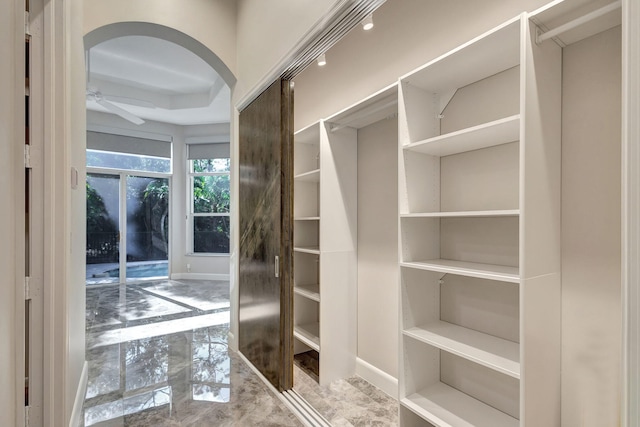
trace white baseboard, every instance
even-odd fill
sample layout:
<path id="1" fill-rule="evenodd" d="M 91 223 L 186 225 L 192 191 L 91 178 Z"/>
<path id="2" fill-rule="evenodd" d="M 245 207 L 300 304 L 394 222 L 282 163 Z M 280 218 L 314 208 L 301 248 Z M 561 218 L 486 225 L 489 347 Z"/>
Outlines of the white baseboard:
<path id="1" fill-rule="evenodd" d="M 171 279 L 177 280 L 181 279 L 204 280 L 221 280 L 230 281 L 230 274 L 218 274 L 196 273 L 176 273 L 171 275 Z"/>
<path id="2" fill-rule="evenodd" d="M 394 377 L 376 367 L 357 357 L 356 362 L 356 374 L 365 380 L 378 388 L 394 399 L 398 399 L 398 380 Z"/>
<path id="3" fill-rule="evenodd" d="M 235 335 L 231 332 L 228 332 L 228 346 L 233 350 L 239 352 L 238 348 L 238 344 L 236 341 Z"/>
<path id="4" fill-rule="evenodd" d="M 88 362 L 84 361 L 83 367 L 80 379 L 77 390 L 72 412 L 70 418 L 69 427 L 79 427 L 84 424 L 82 419 L 83 413 L 83 407 L 84 399 L 86 392 L 88 380 Z"/>

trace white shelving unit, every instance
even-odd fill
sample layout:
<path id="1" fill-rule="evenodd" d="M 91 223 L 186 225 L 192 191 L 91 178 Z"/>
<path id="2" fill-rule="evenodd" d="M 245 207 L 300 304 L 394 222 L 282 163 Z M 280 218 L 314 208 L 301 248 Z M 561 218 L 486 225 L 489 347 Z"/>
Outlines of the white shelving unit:
<path id="1" fill-rule="evenodd" d="M 560 257 L 558 232 L 560 221 L 560 105 L 561 49 L 555 45 L 535 45 L 535 28 L 523 14 L 399 78 L 399 216 L 401 285 L 400 400 L 400 420 L 402 426 L 484 426 L 559 425 L 560 311 Z"/>
<path id="2" fill-rule="evenodd" d="M 314 350 L 319 353 L 319 381 L 321 385 L 355 374 L 356 337 L 356 271 L 353 267 L 357 258 L 356 222 L 357 214 L 356 195 L 357 135 L 354 129 L 348 127 L 332 131 L 328 122 L 320 121 L 295 133 L 294 164 L 294 354 Z"/>

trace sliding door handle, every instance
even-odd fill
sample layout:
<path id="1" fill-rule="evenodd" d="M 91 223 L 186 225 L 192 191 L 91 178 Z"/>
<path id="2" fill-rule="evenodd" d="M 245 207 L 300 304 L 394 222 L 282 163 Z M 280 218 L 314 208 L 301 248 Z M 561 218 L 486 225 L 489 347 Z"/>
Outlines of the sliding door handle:
<path id="1" fill-rule="evenodd" d="M 275 276 L 277 279 L 279 276 L 279 268 L 280 270 L 279 261 L 279 256 L 275 256 L 274 266 Z"/>

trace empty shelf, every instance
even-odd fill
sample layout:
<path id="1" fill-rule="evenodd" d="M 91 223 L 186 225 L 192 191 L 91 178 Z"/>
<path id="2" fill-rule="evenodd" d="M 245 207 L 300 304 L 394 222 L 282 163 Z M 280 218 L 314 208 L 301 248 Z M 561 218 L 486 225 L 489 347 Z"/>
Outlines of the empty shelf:
<path id="1" fill-rule="evenodd" d="M 309 285 L 295 285 L 294 288 L 295 293 L 315 301 L 320 302 L 320 295 L 319 284 L 311 284 Z"/>
<path id="2" fill-rule="evenodd" d="M 401 404 L 435 425 L 440 426 L 508 427 L 519 427 L 519 421 L 512 417 L 443 383 L 439 382 L 401 400 Z"/>
<path id="3" fill-rule="evenodd" d="M 435 156 L 445 156 L 500 145 L 519 140 L 520 122 L 520 115 L 515 115 L 509 117 L 439 136 L 409 144 L 403 148 L 407 150 Z"/>
<path id="4" fill-rule="evenodd" d="M 296 325 L 294 328 L 294 337 L 308 346 L 315 350 L 319 352 L 320 350 L 319 323 L 308 323 L 310 324 Z"/>
<path id="5" fill-rule="evenodd" d="M 431 212 L 417 213 L 401 214 L 400 218 L 434 218 L 457 217 L 488 217 L 511 216 L 519 216 L 519 209 L 513 209 L 511 210 L 495 210 L 473 211 L 444 212 Z"/>
<path id="6" fill-rule="evenodd" d="M 512 267 L 488 264 L 477 263 L 442 259 L 434 259 L 432 260 L 403 262 L 399 265 L 403 267 L 433 271 L 448 274 L 455 274 L 464 276 L 516 283 L 519 283 L 519 269 L 516 267 Z"/>
<path id="7" fill-rule="evenodd" d="M 299 174 L 294 176 L 294 179 L 299 181 L 314 182 L 319 182 L 320 178 L 320 169 L 315 170 Z"/>
<path id="8" fill-rule="evenodd" d="M 492 369 L 515 378 L 520 379 L 519 347 L 517 343 L 443 321 L 438 321 L 425 325 L 404 330 L 405 335 Z"/>
<path id="9" fill-rule="evenodd" d="M 308 253 L 311 254 L 318 254 L 319 256 L 320 252 L 319 247 L 294 247 L 294 252 Z"/>

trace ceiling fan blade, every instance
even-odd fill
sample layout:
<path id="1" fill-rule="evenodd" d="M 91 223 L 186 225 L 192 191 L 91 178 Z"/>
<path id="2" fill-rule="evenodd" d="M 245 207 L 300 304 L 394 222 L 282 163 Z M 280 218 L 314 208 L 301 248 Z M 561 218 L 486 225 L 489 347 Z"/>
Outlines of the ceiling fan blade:
<path id="1" fill-rule="evenodd" d="M 146 122 L 145 121 L 129 112 L 101 98 L 97 98 L 96 102 L 113 113 L 118 115 L 123 118 L 137 125 L 140 125 Z"/>
<path id="2" fill-rule="evenodd" d="M 111 102 L 116 102 L 122 104 L 126 104 L 140 107 L 156 109 L 156 105 L 150 102 L 138 99 L 133 98 L 114 95 L 109 95 L 103 94 L 104 99 Z"/>

